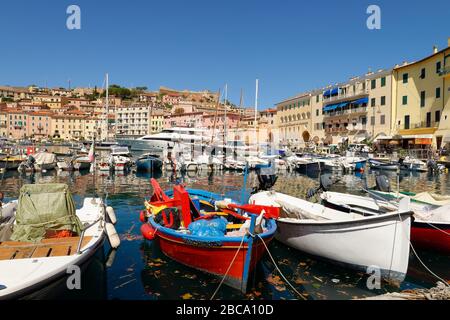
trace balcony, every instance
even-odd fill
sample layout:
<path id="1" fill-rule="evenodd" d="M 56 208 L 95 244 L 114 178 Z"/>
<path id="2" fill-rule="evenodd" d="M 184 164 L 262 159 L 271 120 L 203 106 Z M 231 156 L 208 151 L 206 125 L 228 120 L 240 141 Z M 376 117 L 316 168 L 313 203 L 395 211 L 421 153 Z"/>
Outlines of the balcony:
<path id="1" fill-rule="evenodd" d="M 441 69 L 439 73 L 441 75 L 439 76 L 450 77 L 450 66 L 445 66 L 442 68 Z"/>
<path id="2" fill-rule="evenodd" d="M 369 94 L 369 89 L 358 89 L 354 92 L 351 92 L 341 93 L 337 95 L 328 97 L 324 97 L 324 103 L 335 102 L 343 101 L 344 100 L 355 99 L 355 100 L 360 98 L 365 97 Z"/>
<path id="3" fill-rule="evenodd" d="M 345 110 L 328 112 L 323 114 L 324 117 L 332 117 L 349 115 L 362 114 L 368 113 L 367 112 L 367 107 L 360 107 L 356 108 L 353 108 Z"/>

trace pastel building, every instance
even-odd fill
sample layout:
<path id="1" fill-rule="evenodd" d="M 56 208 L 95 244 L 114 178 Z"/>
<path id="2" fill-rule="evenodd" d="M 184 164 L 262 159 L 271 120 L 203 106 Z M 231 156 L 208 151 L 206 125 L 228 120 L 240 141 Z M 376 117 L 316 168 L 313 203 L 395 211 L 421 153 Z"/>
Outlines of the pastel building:
<path id="1" fill-rule="evenodd" d="M 405 148 L 412 149 L 422 149 L 431 146 L 441 148 L 450 143 L 450 38 L 448 47 L 440 51 L 435 46 L 431 55 L 412 63 L 407 63 L 394 69 L 394 86 L 393 91 L 395 98 L 395 106 L 392 121 L 393 130 L 399 143 Z"/>

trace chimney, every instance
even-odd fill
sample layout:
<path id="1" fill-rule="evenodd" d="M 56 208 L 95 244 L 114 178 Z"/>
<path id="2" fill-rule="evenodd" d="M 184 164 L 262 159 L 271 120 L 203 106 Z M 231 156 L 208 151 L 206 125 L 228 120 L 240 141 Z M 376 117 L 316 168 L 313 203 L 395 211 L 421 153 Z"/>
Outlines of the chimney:
<path id="1" fill-rule="evenodd" d="M 433 46 L 433 54 L 439 53 L 438 52 L 438 48 L 435 44 L 435 46 Z"/>

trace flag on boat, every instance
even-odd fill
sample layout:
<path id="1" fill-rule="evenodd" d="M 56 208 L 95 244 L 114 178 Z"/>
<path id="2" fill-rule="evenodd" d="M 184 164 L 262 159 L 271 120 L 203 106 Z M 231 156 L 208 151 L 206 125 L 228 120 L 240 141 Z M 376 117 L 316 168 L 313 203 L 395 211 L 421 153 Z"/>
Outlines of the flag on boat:
<path id="1" fill-rule="evenodd" d="M 91 163 L 93 162 L 95 157 L 94 148 L 94 142 L 93 142 L 90 149 L 88 154 L 88 158 Z"/>

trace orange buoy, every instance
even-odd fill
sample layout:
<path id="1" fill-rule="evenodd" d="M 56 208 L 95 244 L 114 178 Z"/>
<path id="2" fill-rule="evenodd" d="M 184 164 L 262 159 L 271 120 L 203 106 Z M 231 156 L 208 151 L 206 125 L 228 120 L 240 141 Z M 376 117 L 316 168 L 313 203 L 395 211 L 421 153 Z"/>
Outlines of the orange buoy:
<path id="1" fill-rule="evenodd" d="M 148 240 L 154 240 L 154 239 L 156 235 L 156 231 L 150 224 L 146 223 L 141 226 L 141 232 L 144 238 Z"/>

